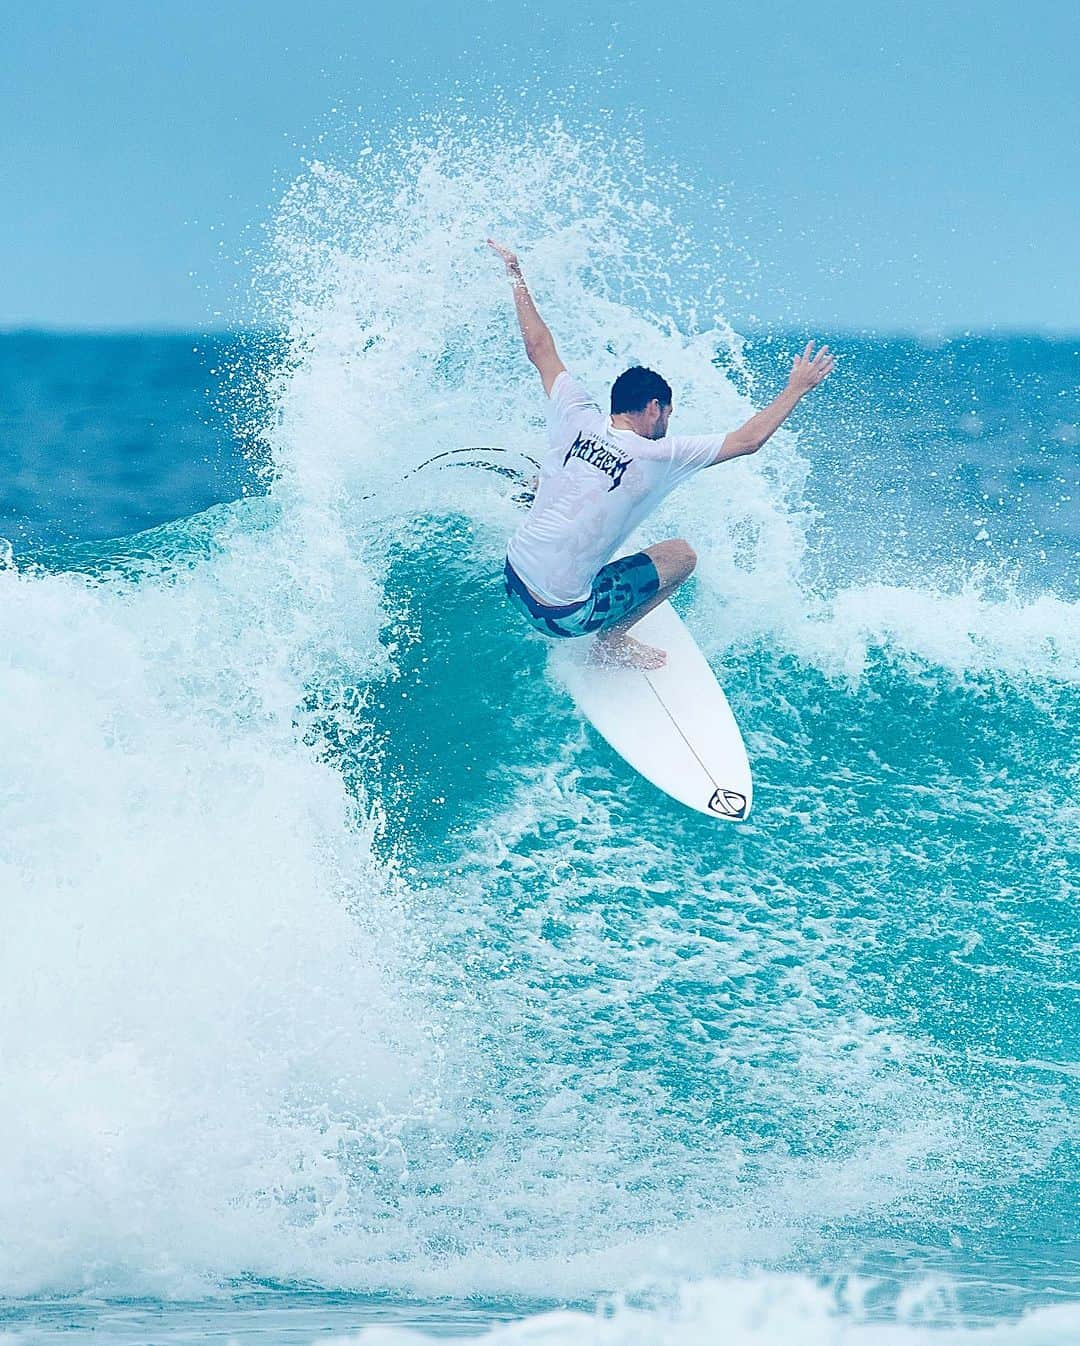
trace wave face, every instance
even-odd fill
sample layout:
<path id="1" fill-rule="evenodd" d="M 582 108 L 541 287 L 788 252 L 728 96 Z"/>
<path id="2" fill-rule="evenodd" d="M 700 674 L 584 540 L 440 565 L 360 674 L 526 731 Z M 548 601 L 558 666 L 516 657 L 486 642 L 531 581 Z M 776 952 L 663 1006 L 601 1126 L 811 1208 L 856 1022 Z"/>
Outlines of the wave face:
<path id="1" fill-rule="evenodd" d="M 1047 472 L 986 549 L 924 483 L 899 502 L 888 492 L 896 454 L 874 458 L 874 407 L 854 411 L 851 391 L 823 394 L 806 444 L 782 431 L 761 456 L 719 469 L 668 500 L 649 536 L 689 536 L 701 559 L 684 614 L 725 684 L 755 764 L 756 811 L 745 827 L 718 827 L 654 793 L 582 725 L 547 668 L 548 652 L 504 607 L 497 573 L 516 509 L 496 478 L 409 469 L 442 450 L 479 442 L 536 450 L 544 412 L 486 234 L 516 242 L 566 363 L 600 392 L 628 362 L 658 366 L 676 388 L 678 425 L 690 431 L 738 423 L 771 389 L 756 347 L 725 324 L 697 189 L 651 174 L 635 146 L 595 135 L 446 120 L 367 149 L 352 165 L 313 164 L 284 198 L 260 286 L 287 348 L 262 385 L 265 494 L 115 544 L 71 545 L 0 568 L 0 881 L 5 913 L 0 990 L 6 1104 L 0 1122 L 0 1257 L 2 1293 L 201 1297 L 242 1281 L 540 1302 L 691 1282 L 662 1339 L 694 1341 L 769 1275 L 781 1320 L 816 1278 L 844 1277 L 885 1314 L 932 1281 L 937 1312 L 1008 1314 L 1079 1290 L 1073 1248 L 1077 1031 L 1075 959 L 1077 620 L 1070 539 Z M 954 412 L 922 459 L 966 482 L 957 442 L 993 452 Z M 904 353 L 897 343 L 858 354 L 880 381 Z M 935 546 L 867 546 L 873 519 L 900 539 L 922 532 Z M 628 1308 L 602 1340 L 655 1340 Z M 888 431 L 918 462 L 908 403 Z M 1063 455 L 1072 406 L 1051 408 Z M 831 1329 L 817 1300 L 806 1310 L 826 1341 Z"/>

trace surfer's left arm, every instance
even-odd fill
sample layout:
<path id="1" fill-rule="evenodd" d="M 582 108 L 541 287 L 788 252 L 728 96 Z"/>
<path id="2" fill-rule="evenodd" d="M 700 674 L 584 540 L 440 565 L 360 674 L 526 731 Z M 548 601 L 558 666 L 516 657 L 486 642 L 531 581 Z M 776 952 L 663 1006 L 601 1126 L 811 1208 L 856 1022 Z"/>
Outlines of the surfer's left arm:
<path id="1" fill-rule="evenodd" d="M 814 355 L 814 342 L 810 340 L 801 355 L 795 357 L 786 387 L 774 401 L 750 418 L 742 427 L 726 436 L 714 462 L 720 462 L 754 453 L 767 441 L 792 413 L 801 398 L 824 381 L 834 367 L 834 358 L 825 344 Z"/>
<path id="2" fill-rule="evenodd" d="M 550 330 L 540 316 L 527 286 L 516 254 L 489 238 L 486 242 L 503 260 L 512 285 L 516 311 L 528 358 L 540 374 L 546 395 L 550 396 L 555 380 L 566 367 L 559 356 Z"/>

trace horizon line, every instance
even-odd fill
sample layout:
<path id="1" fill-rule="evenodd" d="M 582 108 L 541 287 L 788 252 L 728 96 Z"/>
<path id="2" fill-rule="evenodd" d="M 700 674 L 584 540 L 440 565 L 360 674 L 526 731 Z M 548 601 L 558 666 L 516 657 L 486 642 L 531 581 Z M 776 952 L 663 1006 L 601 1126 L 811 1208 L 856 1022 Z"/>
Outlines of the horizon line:
<path id="1" fill-rule="evenodd" d="M 776 333 L 787 335 L 814 330 L 845 339 L 908 339 L 923 342 L 946 342 L 959 339 L 994 337 L 1000 339 L 1037 338 L 1064 342 L 1080 340 L 1080 327 L 991 324 L 983 327 L 967 326 L 930 328 L 842 325 L 834 327 L 827 324 L 810 322 L 797 326 L 789 322 L 766 323 L 758 321 L 742 327 L 732 327 L 738 336 L 747 337 Z M 117 338 L 147 337 L 197 340 L 250 335 L 282 337 L 283 329 L 261 324 L 216 325 L 203 327 L 184 325 L 118 325 L 106 326 L 18 323 L 0 325 L 0 338 L 24 337 Z"/>

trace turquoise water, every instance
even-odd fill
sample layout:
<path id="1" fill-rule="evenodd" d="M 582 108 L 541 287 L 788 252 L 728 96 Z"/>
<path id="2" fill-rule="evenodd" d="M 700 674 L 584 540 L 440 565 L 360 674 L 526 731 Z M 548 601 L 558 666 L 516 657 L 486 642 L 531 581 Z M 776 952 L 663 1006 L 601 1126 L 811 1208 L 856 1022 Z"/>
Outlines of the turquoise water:
<path id="1" fill-rule="evenodd" d="M 680 603 L 743 725 L 755 774 L 755 811 L 746 825 L 722 828 L 656 794 L 581 723 L 548 664 L 548 646 L 516 624 L 499 591 L 499 559 L 516 511 L 497 478 L 407 470 L 440 449 L 483 442 L 536 450 L 543 406 L 517 345 L 504 283 L 477 241 L 497 228 L 528 246 L 536 289 L 569 363 L 599 389 L 631 358 L 656 363 L 675 385 L 677 422 L 688 431 L 735 423 L 770 392 L 800 334 L 730 332 L 678 203 L 596 141 L 558 133 L 493 150 L 458 133 L 350 166 L 314 166 L 283 202 L 257 290 L 280 339 L 5 337 L 0 344 L 6 411 L 0 513 L 12 549 L 0 574 L 0 882 L 6 922 L 0 957 L 5 1106 L 0 1117 L 0 1324 L 39 1340 L 93 1330 L 99 1340 L 311 1340 L 327 1332 L 394 1344 L 448 1334 L 505 1342 L 1071 1343 L 1080 1333 L 1076 1208 L 1077 1002 L 1077 342 L 1032 337 L 834 338 L 842 357 L 834 379 L 757 458 L 716 470 L 667 502 L 650 536 L 687 535 L 702 560 Z"/>

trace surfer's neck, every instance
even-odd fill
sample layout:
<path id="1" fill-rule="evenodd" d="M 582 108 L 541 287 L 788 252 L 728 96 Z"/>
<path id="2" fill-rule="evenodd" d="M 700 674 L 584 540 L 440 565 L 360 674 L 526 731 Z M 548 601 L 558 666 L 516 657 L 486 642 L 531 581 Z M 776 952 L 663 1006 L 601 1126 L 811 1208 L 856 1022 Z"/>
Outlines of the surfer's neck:
<path id="1" fill-rule="evenodd" d="M 642 411 L 613 413 L 610 418 L 612 429 L 630 431 L 645 439 L 656 440 L 665 436 L 671 412 L 671 407 L 661 407 L 658 401 L 654 399 Z"/>

